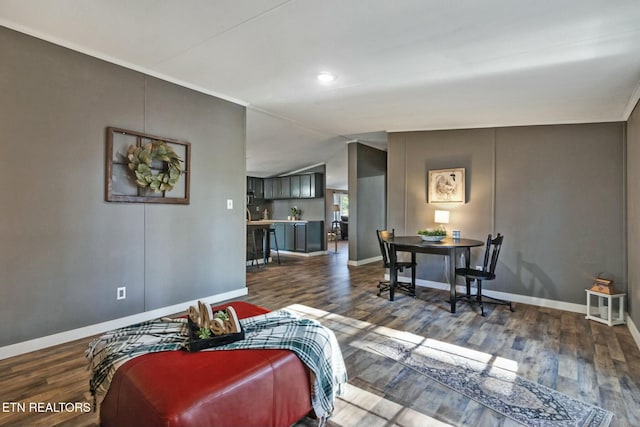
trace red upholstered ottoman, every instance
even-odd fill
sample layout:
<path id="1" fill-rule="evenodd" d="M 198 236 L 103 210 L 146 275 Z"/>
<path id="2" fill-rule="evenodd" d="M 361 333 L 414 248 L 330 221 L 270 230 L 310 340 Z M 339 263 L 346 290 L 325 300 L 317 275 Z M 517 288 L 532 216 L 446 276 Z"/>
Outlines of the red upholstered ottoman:
<path id="1" fill-rule="evenodd" d="M 288 426 L 312 411 L 310 392 L 310 374 L 308 369 L 293 352 L 286 350 L 253 350 L 205 351 L 191 353 L 184 351 L 172 351 L 147 354 L 128 361 L 117 370 L 100 408 L 100 422 L 103 427 L 148 426 L 158 427 L 163 426 L 236 426 L 249 427 Z M 213 308 L 222 309 L 232 304 L 240 319 L 265 313 L 270 310 L 243 302 L 234 302 Z"/>

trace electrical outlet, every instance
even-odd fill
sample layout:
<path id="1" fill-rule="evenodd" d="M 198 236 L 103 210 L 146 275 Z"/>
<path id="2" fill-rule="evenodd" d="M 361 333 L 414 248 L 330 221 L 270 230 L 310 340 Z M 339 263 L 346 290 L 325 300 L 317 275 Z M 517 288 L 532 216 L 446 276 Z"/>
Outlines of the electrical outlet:
<path id="1" fill-rule="evenodd" d="M 118 287 L 117 290 L 117 300 L 121 300 L 126 299 L 126 287 L 122 286 L 124 287 Z"/>
<path id="2" fill-rule="evenodd" d="M 227 209 L 231 210 L 232 208 L 233 210 L 233 200 L 231 199 L 227 199 Z"/>

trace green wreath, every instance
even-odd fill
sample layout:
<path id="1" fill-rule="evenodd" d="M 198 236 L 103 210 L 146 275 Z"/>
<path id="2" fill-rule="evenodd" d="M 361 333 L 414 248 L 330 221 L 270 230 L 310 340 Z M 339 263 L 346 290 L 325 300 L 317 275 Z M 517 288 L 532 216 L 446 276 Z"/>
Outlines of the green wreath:
<path id="1" fill-rule="evenodd" d="M 150 188 L 153 192 L 171 191 L 179 180 L 182 172 L 180 168 L 181 158 L 163 141 L 154 140 L 142 146 L 131 145 L 128 149 L 127 157 L 129 161 L 128 167 L 135 175 L 138 186 L 144 188 Z M 160 172 L 154 175 L 151 166 L 152 160 L 162 160 L 165 166 Z"/>

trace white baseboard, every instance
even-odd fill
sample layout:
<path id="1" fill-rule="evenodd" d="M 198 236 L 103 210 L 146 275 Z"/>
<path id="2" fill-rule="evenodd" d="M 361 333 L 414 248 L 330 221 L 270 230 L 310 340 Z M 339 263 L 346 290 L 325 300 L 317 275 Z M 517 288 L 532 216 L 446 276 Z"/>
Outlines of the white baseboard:
<path id="1" fill-rule="evenodd" d="M 356 261 L 349 260 L 347 265 L 354 266 L 359 266 L 376 262 L 381 261 L 382 261 L 382 257 L 381 255 L 379 256 L 370 258 Z"/>
<path id="2" fill-rule="evenodd" d="M 279 250 L 280 254 L 293 255 L 293 256 L 308 257 L 323 255 L 327 255 L 329 251 L 317 251 L 305 253 L 306 252 L 299 252 L 291 251 Z"/>
<path id="3" fill-rule="evenodd" d="M 484 295 L 491 297 L 507 300 L 518 303 L 523 303 L 542 307 L 562 310 L 579 313 L 586 314 L 586 304 L 584 305 L 540 298 L 489 290 L 483 290 Z M 450 288 L 448 283 L 438 282 L 421 279 L 416 279 L 416 286 L 428 287 L 448 291 Z M 410 282 L 410 277 L 403 276 L 399 276 L 398 280 L 402 282 Z M 460 292 L 466 292 L 466 286 L 462 285 L 457 285 L 456 290 Z M 389 275 L 387 272 L 384 279 L 389 280 Z"/>
<path id="4" fill-rule="evenodd" d="M 2 347 L 0 347 L 0 360 L 68 342 L 98 334 L 114 329 L 174 314 L 180 312 L 185 311 L 188 306 L 196 304 L 198 300 L 194 300 L 141 313 L 63 332 L 10 345 Z M 248 288 L 245 287 L 240 289 L 198 299 L 204 302 L 212 304 L 246 295 L 248 294 Z"/>
<path id="5" fill-rule="evenodd" d="M 283 254 L 303 257 L 307 257 L 323 255 L 326 255 L 330 252 L 326 251 L 318 251 L 306 253 L 290 251 L 280 250 L 280 254 Z M 256 260 L 254 259 L 255 263 L 251 260 L 247 260 L 245 266 L 250 267 L 256 264 L 263 265 L 265 260 L 261 258 Z M 272 254 L 267 260 L 268 263 L 272 263 L 274 258 Z"/>
<path id="6" fill-rule="evenodd" d="M 260 259 L 251 260 L 247 260 L 246 262 L 246 266 L 249 267 L 250 267 L 257 264 L 258 265 L 264 264 L 264 259 L 260 258 Z M 271 258 L 270 258 L 266 261 L 270 262 L 271 260 Z"/>
<path id="7" fill-rule="evenodd" d="M 627 313 L 626 318 L 627 322 L 627 326 L 635 342 L 639 349 L 640 349 L 640 333 L 636 326 L 633 322 L 632 320 Z"/>

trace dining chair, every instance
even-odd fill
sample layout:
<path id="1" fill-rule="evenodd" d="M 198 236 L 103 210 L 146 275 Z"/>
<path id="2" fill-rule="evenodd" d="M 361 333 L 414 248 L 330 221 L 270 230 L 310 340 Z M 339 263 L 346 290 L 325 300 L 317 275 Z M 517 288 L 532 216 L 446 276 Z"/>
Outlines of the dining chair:
<path id="1" fill-rule="evenodd" d="M 465 278 L 466 282 L 466 295 L 456 296 L 456 300 L 465 300 L 472 303 L 479 303 L 482 316 L 485 316 L 483 303 L 509 305 L 510 311 L 514 311 L 511 302 L 488 296 L 482 294 L 482 282 L 496 279 L 495 271 L 504 236 L 498 233 L 495 238 L 490 234 L 488 235 L 482 269 L 464 268 L 458 268 L 455 270 L 456 276 L 461 276 Z M 471 285 L 472 281 L 476 281 L 476 294 L 471 294 Z"/>
<path id="2" fill-rule="evenodd" d="M 403 291 L 415 298 L 416 262 L 396 262 L 395 268 L 398 272 L 402 272 L 406 269 L 411 268 L 411 283 L 398 282 L 396 285 L 396 290 Z M 395 230 L 393 228 L 391 231 L 385 230 L 376 230 L 378 240 L 385 270 L 389 268 L 389 273 L 391 277 L 391 268 L 389 246 L 386 242 L 386 239 L 393 238 L 395 234 Z M 384 280 L 379 282 L 377 295 L 380 296 L 382 292 L 389 290 L 391 285 L 390 280 L 386 281 Z"/>

